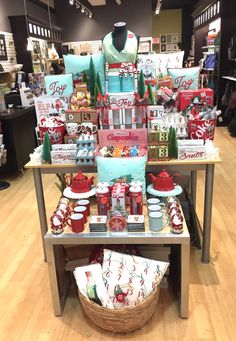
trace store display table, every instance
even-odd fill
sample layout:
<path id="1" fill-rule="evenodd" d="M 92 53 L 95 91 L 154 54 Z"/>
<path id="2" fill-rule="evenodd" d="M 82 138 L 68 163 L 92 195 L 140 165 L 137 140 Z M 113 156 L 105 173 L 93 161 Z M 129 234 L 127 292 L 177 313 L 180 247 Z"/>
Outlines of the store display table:
<path id="1" fill-rule="evenodd" d="M 148 226 L 147 216 L 146 214 L 145 232 L 90 232 L 87 224 L 83 233 L 77 234 L 73 233 L 69 227 L 66 227 L 64 233 L 58 236 L 53 234 L 49 230 L 44 237 L 48 268 L 54 312 L 56 316 L 61 316 L 63 311 L 67 296 L 70 283 L 70 274 L 65 271 L 65 262 L 62 257 L 60 248 L 64 245 L 80 245 L 119 244 L 140 244 L 173 245 L 180 245 L 181 249 L 181 276 L 180 299 L 180 315 L 183 319 L 188 317 L 189 294 L 189 270 L 190 248 L 190 237 L 185 220 L 184 223 L 184 231 L 180 234 L 174 234 L 170 232 L 169 226 L 165 227 L 161 232 L 152 232 Z"/>
<path id="2" fill-rule="evenodd" d="M 147 164 L 146 171 L 150 171 L 156 173 L 160 171 L 164 168 L 168 171 L 176 172 L 191 171 L 191 196 L 194 207 L 196 207 L 197 175 L 197 171 L 201 170 L 205 171 L 205 192 L 204 201 L 203 224 L 202 262 L 205 263 L 210 263 L 210 245 L 211 229 L 212 207 L 214 176 L 214 169 L 216 164 L 221 162 L 220 158 L 213 160 L 190 160 L 186 161 L 176 160 L 153 162 L 148 162 Z M 29 162 L 25 167 L 33 170 L 37 200 L 39 216 L 43 245 L 44 247 L 44 237 L 48 230 L 47 219 L 46 215 L 44 195 L 42 183 L 42 174 L 54 174 L 77 173 L 79 170 L 83 172 L 92 173 L 96 172 L 96 166 L 90 166 L 68 165 L 64 164 L 60 165 L 53 165 L 47 164 L 39 165 L 35 165 Z"/>

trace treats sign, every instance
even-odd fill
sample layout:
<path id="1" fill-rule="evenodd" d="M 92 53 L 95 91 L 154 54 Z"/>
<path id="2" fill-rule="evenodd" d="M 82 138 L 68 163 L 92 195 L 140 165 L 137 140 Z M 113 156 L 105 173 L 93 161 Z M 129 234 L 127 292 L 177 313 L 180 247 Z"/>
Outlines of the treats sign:
<path id="1" fill-rule="evenodd" d="M 45 76 L 45 80 L 47 95 L 52 96 L 71 96 L 73 92 L 73 81 L 72 74 L 65 74 L 61 75 L 55 75 Z"/>

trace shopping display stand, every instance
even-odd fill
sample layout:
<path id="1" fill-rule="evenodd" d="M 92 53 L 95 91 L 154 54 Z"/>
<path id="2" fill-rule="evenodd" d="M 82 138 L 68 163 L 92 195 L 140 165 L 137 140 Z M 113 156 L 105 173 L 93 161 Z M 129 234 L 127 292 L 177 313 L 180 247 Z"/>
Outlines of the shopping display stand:
<path id="1" fill-rule="evenodd" d="M 201 170 L 205 171 L 205 186 L 204 205 L 203 216 L 202 239 L 202 262 L 208 264 L 210 261 L 210 251 L 211 229 L 212 209 L 214 174 L 215 165 L 221 162 L 220 158 L 212 160 L 178 160 L 174 159 L 168 161 L 150 162 L 147 163 L 146 171 L 158 172 L 165 168 L 167 171 L 178 172 L 190 171 L 191 177 L 191 184 L 190 189 L 192 202 L 195 209 L 196 209 L 197 179 L 197 172 Z M 45 236 L 48 230 L 44 194 L 42 182 L 42 174 L 54 174 L 77 173 L 79 170 L 86 173 L 96 173 L 96 166 L 91 166 L 65 165 L 67 164 L 55 165 L 45 164 L 39 165 L 35 165 L 30 162 L 24 168 L 33 169 L 35 189 L 36 193 L 42 240 L 44 251 L 44 256 L 46 261 L 44 236 Z"/>
<path id="2" fill-rule="evenodd" d="M 180 245 L 181 249 L 180 276 L 181 280 L 180 295 L 180 318 L 188 318 L 189 294 L 189 272 L 190 250 L 190 237 L 185 220 L 184 221 L 184 226 L 183 233 L 179 234 L 174 234 L 170 232 L 170 227 L 168 226 L 164 228 L 161 232 L 152 232 L 148 226 L 147 216 L 146 214 L 145 232 L 94 232 L 90 233 L 88 223 L 85 228 L 85 230 L 79 234 L 72 233 L 70 228 L 66 227 L 63 233 L 58 236 L 55 235 L 49 230 L 44 237 L 46 255 L 48 263 L 49 274 L 54 313 L 57 317 L 62 315 L 70 284 L 70 274 L 65 271 L 65 265 L 60 255 L 61 249 L 63 245 L 77 245 L 120 244 L 171 245 Z"/>

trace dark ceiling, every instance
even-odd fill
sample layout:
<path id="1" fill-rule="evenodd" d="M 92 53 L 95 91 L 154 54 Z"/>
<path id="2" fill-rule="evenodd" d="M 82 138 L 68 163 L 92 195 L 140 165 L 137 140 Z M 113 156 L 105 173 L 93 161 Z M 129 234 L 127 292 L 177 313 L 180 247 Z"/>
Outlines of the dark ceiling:
<path id="1" fill-rule="evenodd" d="M 162 0 L 162 9 L 172 9 L 181 8 L 189 6 L 191 6 L 195 5 L 198 1 L 199 0 Z M 157 0 L 152 0 L 153 11 L 154 10 L 155 10 L 157 2 Z"/>

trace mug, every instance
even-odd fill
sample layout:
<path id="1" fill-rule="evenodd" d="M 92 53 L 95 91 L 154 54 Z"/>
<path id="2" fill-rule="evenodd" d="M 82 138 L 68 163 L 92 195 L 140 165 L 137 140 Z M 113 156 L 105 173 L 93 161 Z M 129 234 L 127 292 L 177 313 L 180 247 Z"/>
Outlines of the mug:
<path id="1" fill-rule="evenodd" d="M 79 133 L 86 134 L 94 134 L 96 133 L 98 129 L 97 125 L 92 124 L 94 123 L 88 122 L 84 122 L 79 125 L 78 126 L 78 133 L 81 134 Z"/>
<path id="2" fill-rule="evenodd" d="M 66 128 L 68 135 L 76 135 L 78 131 L 78 124 L 76 123 L 67 123 L 66 126 Z"/>
<path id="3" fill-rule="evenodd" d="M 169 221 L 167 217 L 163 217 L 163 214 L 160 212 L 153 212 L 149 213 L 149 226 L 150 230 L 154 231 L 155 232 L 161 231 L 165 226 L 167 226 Z"/>
<path id="4" fill-rule="evenodd" d="M 90 216 L 90 204 L 89 200 L 78 200 L 75 205 L 75 207 L 79 206 L 83 206 L 86 207 L 87 213 L 87 217 Z"/>
<path id="5" fill-rule="evenodd" d="M 160 200 L 157 198 L 151 198 L 147 200 L 147 202 L 148 206 L 152 205 L 156 205 L 160 203 Z"/>
<path id="6" fill-rule="evenodd" d="M 75 213 L 77 214 L 72 214 L 71 216 L 67 218 L 67 224 L 71 227 L 73 232 L 75 233 L 79 233 L 83 231 L 84 229 L 84 218 L 83 214 L 79 214 Z"/>
<path id="7" fill-rule="evenodd" d="M 149 213 L 154 212 L 159 212 L 165 210 L 160 206 L 165 206 L 165 204 L 159 203 L 160 204 L 152 205 L 148 206 L 148 211 Z"/>
<path id="8" fill-rule="evenodd" d="M 82 214 L 84 219 L 84 224 L 87 223 L 87 216 L 88 218 L 87 213 L 87 208 L 84 206 L 77 206 L 75 207 L 74 208 L 74 213 L 78 214 Z"/>

